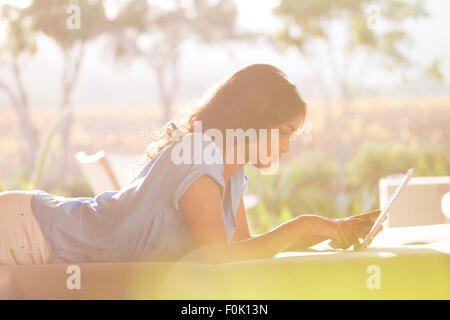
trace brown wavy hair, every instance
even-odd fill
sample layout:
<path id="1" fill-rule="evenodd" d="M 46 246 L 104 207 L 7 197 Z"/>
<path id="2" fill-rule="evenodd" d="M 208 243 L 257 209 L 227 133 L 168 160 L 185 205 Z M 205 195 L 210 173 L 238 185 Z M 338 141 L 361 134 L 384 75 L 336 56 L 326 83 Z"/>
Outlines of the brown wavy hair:
<path id="1" fill-rule="evenodd" d="M 155 132 L 148 146 L 139 166 L 144 166 L 149 162 L 164 148 L 173 142 L 172 136 L 179 129 L 185 132 L 194 132 L 194 121 L 202 121 L 202 132 L 212 128 L 220 130 L 225 137 L 226 129 L 270 129 L 301 114 L 304 120 L 306 116 L 306 104 L 299 94 L 296 86 L 288 80 L 286 75 L 280 69 L 268 64 L 253 64 L 239 70 L 208 91 L 206 96 L 202 99 L 188 112 L 173 121 L 168 122 L 165 126 Z"/>

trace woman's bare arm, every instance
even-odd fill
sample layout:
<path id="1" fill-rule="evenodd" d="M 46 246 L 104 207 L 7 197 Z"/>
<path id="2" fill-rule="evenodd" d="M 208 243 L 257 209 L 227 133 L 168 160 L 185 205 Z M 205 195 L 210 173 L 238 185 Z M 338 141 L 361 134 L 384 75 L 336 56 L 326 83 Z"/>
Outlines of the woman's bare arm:
<path id="1" fill-rule="evenodd" d="M 251 235 L 250 229 L 248 223 L 246 209 L 244 205 L 242 197 L 241 197 L 239 205 L 237 209 L 236 216 L 236 227 L 232 239 L 233 242 L 244 240 L 256 237 Z M 303 250 L 321 242 L 329 239 L 329 236 L 325 235 L 315 234 L 309 234 L 312 232 L 308 232 L 308 236 L 306 234 L 295 242 L 291 246 L 281 251 L 298 251 Z M 322 219 L 327 219 L 326 217 Z"/>
<path id="2" fill-rule="evenodd" d="M 282 251 L 299 241 L 309 239 L 310 235 L 323 225 L 323 220 L 316 216 L 300 216 L 292 219 L 261 235 L 255 236 L 244 240 L 232 241 L 228 244 L 221 205 L 222 201 L 219 185 L 208 175 L 203 175 L 196 180 L 181 197 L 179 204 L 200 255 L 206 262 L 219 263 L 230 261 L 264 258 L 269 258 Z M 245 236 L 245 230 L 240 230 L 240 234 Z"/>
<path id="3" fill-rule="evenodd" d="M 236 214 L 236 226 L 235 230 L 233 234 L 232 241 L 237 241 L 244 240 L 252 238 L 251 232 L 248 223 L 246 210 L 242 197 L 240 199 Z"/>
<path id="4" fill-rule="evenodd" d="M 380 210 L 374 210 L 370 212 L 340 219 L 333 220 L 322 216 L 321 219 L 327 220 L 332 227 L 330 231 L 310 233 L 310 235 L 300 239 L 285 251 L 298 251 L 303 250 L 326 240 L 333 239 L 335 234 L 342 235 L 342 239 L 348 239 L 345 243 L 339 245 L 338 241 L 333 240 L 329 245 L 334 248 L 340 247 L 346 249 L 353 244 L 355 249 L 360 246 L 359 239 L 364 239 L 371 229 L 373 224 L 381 212 Z M 376 234 L 378 234 L 383 228 L 381 225 Z"/>

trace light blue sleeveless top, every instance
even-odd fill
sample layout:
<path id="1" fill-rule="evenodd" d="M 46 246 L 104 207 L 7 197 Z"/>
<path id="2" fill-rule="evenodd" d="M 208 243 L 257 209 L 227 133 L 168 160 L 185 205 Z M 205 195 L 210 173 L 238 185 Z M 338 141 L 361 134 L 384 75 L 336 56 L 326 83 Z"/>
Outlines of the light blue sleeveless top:
<path id="1" fill-rule="evenodd" d="M 213 140 L 207 134 L 187 133 L 184 137 L 194 141 L 195 135 L 201 135 L 201 148 L 195 148 L 191 160 L 179 164 L 173 161 L 172 149 L 184 139 L 167 146 L 150 162 L 143 168 L 135 181 L 118 191 L 107 191 L 97 195 L 93 198 L 70 198 L 47 194 L 45 191 L 37 190 L 31 199 L 31 205 L 37 221 L 48 243 L 50 254 L 48 263 L 136 261 L 177 260 L 195 248 L 185 220 L 178 203 L 181 197 L 191 184 L 199 177 L 206 174 L 213 178 L 221 187 L 222 199 L 224 194 L 223 164 L 204 161 L 199 163 L 194 162 L 207 146 L 218 159 L 223 155 Z M 243 168 L 230 179 L 229 192 L 223 202 L 223 214 L 228 240 L 232 237 L 236 225 L 235 217 L 240 198 L 246 192 L 247 178 Z"/>

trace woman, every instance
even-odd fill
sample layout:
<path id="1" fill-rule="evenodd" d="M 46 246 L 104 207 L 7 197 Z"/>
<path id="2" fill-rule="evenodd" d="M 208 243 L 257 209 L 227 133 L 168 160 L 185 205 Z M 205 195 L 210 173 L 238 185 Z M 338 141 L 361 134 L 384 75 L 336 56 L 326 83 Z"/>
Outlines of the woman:
<path id="1" fill-rule="evenodd" d="M 251 162 L 260 169 L 270 167 L 271 162 L 262 159 L 259 150 L 265 148 L 270 161 L 277 160 L 278 155 L 289 152 L 289 142 L 296 130 L 302 126 L 306 116 L 306 105 L 299 95 L 296 88 L 278 68 L 265 64 L 254 64 L 239 70 L 217 87 L 215 91 L 185 119 L 178 119 L 162 129 L 159 136 L 148 146 L 144 166 L 134 181 L 119 191 L 106 191 L 92 198 L 67 198 L 48 194 L 40 190 L 4 192 L 0 194 L 0 264 L 55 263 L 110 261 L 176 260 L 190 255 L 211 263 L 271 257 L 283 250 L 306 248 L 331 238 L 330 247 L 346 249 L 352 245 L 357 246 L 370 229 L 379 211 L 336 220 L 313 215 L 300 215 L 262 235 L 254 236 L 250 234 L 242 198 L 247 186 L 247 177 L 244 173 L 244 165 Z M 250 141 L 233 138 L 223 143 L 207 132 L 214 131 L 225 136 L 228 129 L 256 130 L 257 134 L 256 144 Z M 195 145 L 200 132 L 200 149 L 188 150 L 187 146 Z M 213 161 L 204 161 L 205 150 L 209 150 Z M 264 140 L 260 130 L 269 130 L 268 139 Z M 244 150 L 244 161 L 238 161 L 239 150 Z M 194 125 L 200 123 L 202 127 L 199 133 L 194 132 Z M 258 157 L 250 159 L 255 149 Z"/>

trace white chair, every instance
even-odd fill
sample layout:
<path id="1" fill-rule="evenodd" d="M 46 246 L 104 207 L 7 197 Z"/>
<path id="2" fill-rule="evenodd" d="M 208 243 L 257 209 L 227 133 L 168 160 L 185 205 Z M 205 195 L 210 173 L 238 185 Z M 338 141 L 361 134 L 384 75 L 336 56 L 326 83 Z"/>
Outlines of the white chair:
<path id="1" fill-rule="evenodd" d="M 402 227 L 450 223 L 442 212 L 441 203 L 443 195 L 450 191 L 450 177 L 443 177 L 413 177 L 394 203 L 392 205 L 387 216 L 386 224 L 390 227 Z M 384 207 L 392 194 L 400 183 L 402 177 L 390 176 L 379 180 L 380 203 L 380 209 Z"/>
<path id="2" fill-rule="evenodd" d="M 105 151 L 100 151 L 92 155 L 88 155 L 84 152 L 80 152 L 76 154 L 76 158 L 94 194 L 98 194 L 105 191 L 110 191 L 119 190 L 124 186 L 130 183 L 134 176 L 137 162 L 140 160 L 141 154 L 122 154 L 114 153 L 106 155 Z"/>
<path id="3" fill-rule="evenodd" d="M 142 159 L 142 154 L 134 154 L 112 153 L 107 153 L 106 157 L 111 169 L 115 176 L 118 184 L 121 188 L 131 183 L 136 174 L 138 174 L 137 170 L 138 170 L 137 166 L 138 162 Z"/>

